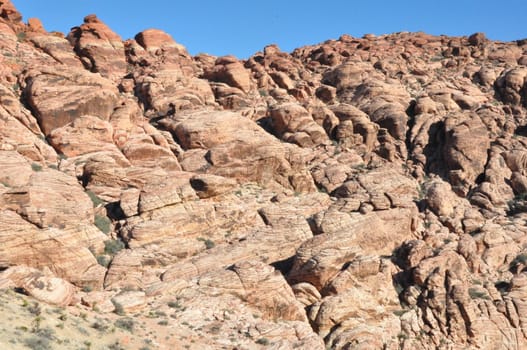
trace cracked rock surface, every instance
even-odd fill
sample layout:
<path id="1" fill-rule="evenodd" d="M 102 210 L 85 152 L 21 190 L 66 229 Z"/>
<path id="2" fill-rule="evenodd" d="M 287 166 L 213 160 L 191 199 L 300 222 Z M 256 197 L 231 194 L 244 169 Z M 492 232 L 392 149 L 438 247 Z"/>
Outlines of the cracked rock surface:
<path id="1" fill-rule="evenodd" d="M 465 37 L 433 36 L 418 32 L 354 38 L 348 35 L 287 53 L 272 44 L 245 60 L 201 54 L 193 57 L 165 31 L 148 29 L 125 41 L 92 14 L 68 34 L 48 33 L 36 18 L 26 22 L 8 0 L 0 2 L 0 289 L 4 290 L 0 301 L 21 300 L 15 290 L 40 303 L 57 307 L 94 325 L 98 316 L 120 325 L 141 324 L 141 334 L 151 348 L 232 349 L 522 349 L 527 345 L 527 41 L 493 42 L 480 33 Z M 58 349 L 69 347 L 62 339 L 96 339 L 95 332 L 78 333 L 63 322 L 46 341 Z M 109 340 L 140 349 L 139 337 L 99 337 L 93 348 L 108 346 Z M 0 322 L 1 328 L 21 332 L 27 314 L 17 309 L 21 320 Z M 14 339 L 2 348 L 25 348 Z M 41 337 L 44 322 L 30 329 Z"/>

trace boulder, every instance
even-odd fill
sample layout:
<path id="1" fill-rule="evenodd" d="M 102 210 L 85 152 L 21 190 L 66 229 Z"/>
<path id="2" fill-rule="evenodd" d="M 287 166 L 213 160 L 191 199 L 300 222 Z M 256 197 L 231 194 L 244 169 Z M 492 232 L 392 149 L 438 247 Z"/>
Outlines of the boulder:
<path id="1" fill-rule="evenodd" d="M 15 266 L 7 269 L 0 274 L 0 280 L 5 279 L 9 279 L 16 288 L 22 289 L 25 293 L 42 302 L 53 305 L 62 306 L 70 305 L 76 302 L 75 294 L 77 289 L 70 283 L 60 278 L 45 275 L 39 270 L 23 266 Z"/>
<path id="2" fill-rule="evenodd" d="M 105 77 L 113 79 L 118 79 L 126 74 L 127 66 L 122 39 L 105 24 L 95 15 L 89 15 L 84 18 L 84 23 L 77 27 L 73 27 L 67 37 L 72 46 L 74 46 L 75 51 L 82 61 L 85 67 L 92 72 L 99 73 Z"/>
<path id="3" fill-rule="evenodd" d="M 103 78 L 99 75 L 77 69 L 64 67 L 54 68 L 43 67 L 38 70 L 27 72 L 25 92 L 28 97 L 28 103 L 45 135 L 49 135 L 53 130 L 64 126 L 78 118 L 84 115 L 96 116 L 103 120 L 108 120 L 118 104 L 118 91 L 111 81 Z"/>
<path id="4" fill-rule="evenodd" d="M 249 92 L 253 84 L 251 78 L 249 71 L 245 69 L 242 63 L 232 56 L 225 56 L 217 59 L 214 66 L 212 69 L 205 71 L 203 77 L 209 80 L 214 81 L 222 82 L 239 89 L 246 93 Z"/>

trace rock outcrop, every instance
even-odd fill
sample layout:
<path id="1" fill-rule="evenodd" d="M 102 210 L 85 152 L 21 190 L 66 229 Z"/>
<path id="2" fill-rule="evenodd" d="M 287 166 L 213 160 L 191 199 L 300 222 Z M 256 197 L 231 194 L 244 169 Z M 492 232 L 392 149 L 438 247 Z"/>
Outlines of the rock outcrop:
<path id="1" fill-rule="evenodd" d="M 148 29 L 125 42 L 93 14 L 66 36 L 47 32 L 36 18 L 26 24 L 9 0 L 0 3 L 0 288 L 20 291 L 41 302 L 94 314 L 125 314 L 153 327 L 158 348 L 385 349 L 518 349 L 527 347 L 527 226 L 527 41 L 493 42 L 479 32 L 467 37 L 432 36 L 420 32 L 354 38 L 348 35 L 287 53 L 272 44 L 246 60 L 202 54 L 193 57 L 168 34 L 158 29 Z M 152 324 L 153 317 L 171 316 Z"/>

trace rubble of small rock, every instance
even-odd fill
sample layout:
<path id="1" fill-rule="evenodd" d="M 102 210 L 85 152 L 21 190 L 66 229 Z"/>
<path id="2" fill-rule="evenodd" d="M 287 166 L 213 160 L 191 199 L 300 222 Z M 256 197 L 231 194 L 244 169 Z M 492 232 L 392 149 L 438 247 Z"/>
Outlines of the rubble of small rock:
<path id="1" fill-rule="evenodd" d="M 527 343 L 527 40 L 493 42 L 480 32 L 466 37 L 433 36 L 417 32 L 355 38 L 348 35 L 287 53 L 272 44 L 245 60 L 230 56 L 192 55 L 161 29 L 149 29 L 126 41 L 92 14 L 68 34 L 48 33 L 36 18 L 25 22 L 9 0 L 0 3 L 0 288 L 19 290 L 44 303 L 64 307 L 84 307 L 92 313 L 123 313 L 139 319 L 150 313 L 174 311 L 167 323 L 173 338 L 158 338 L 156 348 L 227 349 L 526 349 Z"/>

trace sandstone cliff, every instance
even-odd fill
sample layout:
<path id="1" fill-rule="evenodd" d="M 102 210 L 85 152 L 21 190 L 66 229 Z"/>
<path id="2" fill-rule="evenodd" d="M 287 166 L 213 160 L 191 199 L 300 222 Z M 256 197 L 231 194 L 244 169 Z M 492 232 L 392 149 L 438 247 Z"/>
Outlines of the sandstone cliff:
<path id="1" fill-rule="evenodd" d="M 92 14 L 66 36 L 47 32 L 35 18 L 26 23 L 8 0 L 2 0 L 0 12 L 0 289 L 22 291 L 38 301 L 95 317 L 127 315 L 124 320 L 144 321 L 159 336 L 151 342 L 151 348 L 234 349 L 519 349 L 527 347 L 527 42 L 493 42 L 479 32 L 468 37 L 431 36 L 420 32 L 358 38 L 347 36 L 287 53 L 272 44 L 246 60 L 201 54 L 193 57 L 167 33 L 153 28 L 125 41 Z M 57 335 L 47 338 L 51 348 L 69 348 Z M 4 349 L 24 346 L 6 335 L 0 343 Z M 17 324 L 1 319 L 3 330 Z M 148 320 L 167 316 L 155 324 Z"/>

